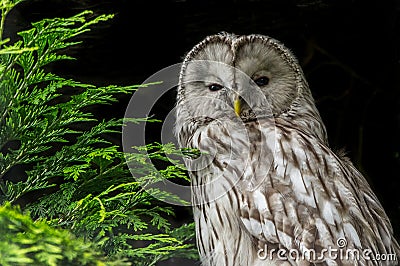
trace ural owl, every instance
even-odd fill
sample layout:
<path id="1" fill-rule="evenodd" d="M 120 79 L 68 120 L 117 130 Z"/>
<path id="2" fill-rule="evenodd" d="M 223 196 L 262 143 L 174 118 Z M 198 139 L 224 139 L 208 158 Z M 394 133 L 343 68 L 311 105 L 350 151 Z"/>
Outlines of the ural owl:
<path id="1" fill-rule="evenodd" d="M 200 156 L 185 159 L 192 182 L 192 199 L 196 229 L 197 245 L 203 265 L 397 265 L 398 245 L 394 238 L 391 224 L 381 205 L 365 179 L 345 156 L 331 150 L 327 141 L 326 131 L 298 61 L 278 40 L 259 35 L 240 36 L 224 33 L 208 37 L 193 48 L 187 55 L 182 65 L 178 90 L 175 133 L 181 146 L 201 150 Z"/>

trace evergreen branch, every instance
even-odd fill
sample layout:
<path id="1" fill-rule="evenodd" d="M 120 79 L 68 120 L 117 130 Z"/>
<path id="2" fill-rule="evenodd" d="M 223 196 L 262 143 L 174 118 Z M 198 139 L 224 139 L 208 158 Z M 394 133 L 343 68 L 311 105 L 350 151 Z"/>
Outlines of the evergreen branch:
<path id="1" fill-rule="evenodd" d="M 0 264 L 5 266 L 12 265 L 72 265 L 131 265 L 123 260 L 110 261 L 101 255 L 101 252 L 92 243 L 83 241 L 83 239 L 74 237 L 67 231 L 54 229 L 50 227 L 44 222 L 33 222 L 29 216 L 21 214 L 18 208 L 12 207 L 8 203 L 0 207 L 0 222 L 2 225 L 0 228 Z"/>
<path id="2" fill-rule="evenodd" d="M 1 49 L 3 44 L 4 44 L 2 36 L 3 36 L 5 19 L 10 11 L 18 4 L 25 0 L 1 0 L 0 3 L 1 14 L 0 27 L 0 49 Z"/>
<path id="3" fill-rule="evenodd" d="M 104 15 L 87 21 L 88 10 L 69 18 L 46 19 L 32 24 L 33 28 L 19 33 L 22 39 L 9 46 L 9 40 L 0 40 L 0 92 L 0 185 L 1 191 L 0 200 L 4 205 L 7 200 L 14 203 L 24 200 L 29 192 L 36 197 L 24 208 L 31 211 L 30 216 L 43 221 L 40 225 L 51 229 L 51 235 L 66 232 L 61 242 L 54 241 L 40 242 L 35 239 L 47 239 L 45 234 L 31 235 L 28 227 L 16 238 L 31 244 L 37 241 L 38 245 L 22 246 L 18 243 L 13 247 L 21 252 L 13 255 L 16 262 L 52 265 L 61 263 L 82 264 L 79 256 L 87 249 L 78 250 L 71 248 L 64 249 L 64 243 L 74 245 L 78 248 L 87 243 L 93 248 L 94 259 L 107 257 L 107 265 L 123 265 L 126 261 L 119 259 L 124 256 L 136 265 L 153 265 L 157 262 L 177 254 L 192 256 L 193 245 L 189 243 L 192 234 L 187 233 L 181 234 L 173 229 L 167 217 L 175 215 L 172 208 L 160 204 L 155 198 L 182 201 L 176 196 L 150 186 L 169 178 L 186 179 L 182 164 L 178 164 L 159 170 L 154 168 L 149 160 L 168 162 L 167 154 L 182 155 L 173 145 L 152 144 L 145 147 L 137 147 L 137 153 L 127 155 L 119 151 L 118 147 L 106 140 L 103 134 L 120 134 L 121 125 L 128 123 L 153 122 L 159 121 L 151 118 L 131 118 L 103 121 L 97 121 L 85 108 L 90 106 L 116 103 L 116 95 L 130 93 L 139 86 L 114 86 L 98 87 L 63 78 L 46 71 L 43 67 L 48 64 L 73 59 L 59 50 L 81 43 L 75 39 L 80 34 L 87 32 L 91 26 L 112 16 Z M 21 170 L 27 175 L 26 179 L 17 182 L 11 170 L 20 165 L 27 166 L 29 170 Z M 69 87 L 78 88 L 77 92 L 58 103 L 57 98 L 62 97 L 60 89 Z M 21 0 L 1 0 L 2 15 L 7 14 L 4 3 L 16 3 Z M 145 247 L 133 248 L 132 243 L 147 241 Z M 5 265 L 8 261 L 3 260 L 4 250 L 0 243 L 0 262 Z M 39 253 L 43 261 L 32 260 Z M 79 235 L 86 240 L 76 240 L 73 235 Z M 48 247 L 45 251 L 40 247 L 41 243 Z M 3 242 L 12 245 L 17 242 Z M 125 158 L 132 169 L 127 167 Z M 0 206 L 0 223 L 2 218 Z M 152 84 L 139 85 L 145 87 Z"/>
<path id="4" fill-rule="evenodd" d="M 44 59 L 51 53 L 58 50 L 77 43 L 75 42 L 69 43 L 65 43 L 66 40 L 90 30 L 88 27 L 101 21 L 105 21 L 113 17 L 113 15 L 103 15 L 91 20 L 86 23 L 85 16 L 93 13 L 90 11 L 84 11 L 70 18 L 64 19 L 57 18 L 53 19 L 46 19 L 36 23 L 33 23 L 34 29 L 20 33 L 24 40 L 25 48 L 32 48 L 31 45 L 37 45 L 38 59 L 34 61 L 34 64 L 28 68 L 25 68 L 24 78 L 22 82 L 15 90 L 13 97 L 9 101 L 1 117 L 1 121 L 3 121 L 13 104 L 19 93 L 23 92 L 31 78 L 35 74 L 39 68 L 52 61 L 55 61 L 55 59 L 45 61 Z M 0 77 L 0 81 L 4 76 L 19 60 L 24 53 L 20 53 L 15 57 L 13 62 L 7 66 L 7 67 Z M 43 36 L 51 35 L 53 35 L 53 41 L 43 40 Z M 73 26 L 78 23 L 82 23 L 80 27 L 74 29 L 69 27 Z M 60 57 L 57 59 L 65 59 L 65 57 Z M 25 67 L 23 63 L 21 67 Z"/>

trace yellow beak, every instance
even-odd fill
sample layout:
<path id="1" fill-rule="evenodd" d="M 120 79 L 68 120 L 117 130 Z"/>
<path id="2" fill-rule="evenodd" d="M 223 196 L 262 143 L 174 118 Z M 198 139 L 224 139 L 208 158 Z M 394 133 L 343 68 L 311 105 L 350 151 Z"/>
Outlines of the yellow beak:
<path id="1" fill-rule="evenodd" d="M 239 96 L 237 96 L 234 101 L 234 110 L 237 116 L 240 117 L 241 109 L 241 98 L 240 100 Z"/>

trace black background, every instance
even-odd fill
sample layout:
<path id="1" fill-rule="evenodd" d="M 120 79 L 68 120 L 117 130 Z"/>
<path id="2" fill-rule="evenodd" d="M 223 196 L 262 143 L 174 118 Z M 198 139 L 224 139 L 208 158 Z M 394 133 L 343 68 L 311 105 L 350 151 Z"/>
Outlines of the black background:
<path id="1" fill-rule="evenodd" d="M 258 33 L 271 36 L 281 41 L 295 53 L 301 63 L 323 119 L 327 127 L 331 147 L 335 149 L 344 147 L 359 170 L 364 174 L 383 205 L 391 220 L 398 240 L 400 235 L 400 139 L 400 27 L 399 23 L 400 1 L 364 1 L 360 0 L 334 1 L 322 0 L 282 1 L 232 0 L 216 1 L 194 0 L 134 1 L 130 0 L 84 1 L 28 0 L 17 7 L 7 20 L 5 35 L 15 39 L 15 32 L 29 27 L 29 23 L 46 17 L 69 16 L 89 8 L 97 14 L 116 13 L 114 20 L 102 24 L 81 38 L 83 44 L 68 51 L 77 61 L 59 63 L 51 67 L 55 73 L 81 81 L 98 85 L 116 84 L 121 85 L 141 84 L 145 79 L 162 68 L 181 62 L 182 58 L 192 47 L 206 36 L 224 31 L 240 34 Z M 130 97 L 121 97 L 120 102 L 112 106 L 94 109 L 95 115 L 100 118 L 122 117 Z M 155 117 L 163 118 L 174 106 L 174 93 L 169 93 L 154 109 Z M 190 211 L 178 211 L 177 222 L 190 220 Z M 149 138 L 157 141 L 159 132 L 154 131 Z"/>

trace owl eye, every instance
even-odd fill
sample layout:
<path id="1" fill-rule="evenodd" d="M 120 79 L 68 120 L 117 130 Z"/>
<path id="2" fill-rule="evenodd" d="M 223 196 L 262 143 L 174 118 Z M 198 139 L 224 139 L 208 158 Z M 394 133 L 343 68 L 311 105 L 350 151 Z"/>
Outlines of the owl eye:
<path id="1" fill-rule="evenodd" d="M 222 89 L 223 87 L 222 85 L 218 84 L 212 84 L 208 86 L 209 90 L 213 91 L 217 91 Z"/>
<path id="2" fill-rule="evenodd" d="M 260 77 L 254 80 L 254 81 L 257 85 L 261 87 L 262 86 L 264 86 L 268 84 L 269 82 L 269 78 L 265 76 L 261 76 L 263 77 Z"/>

